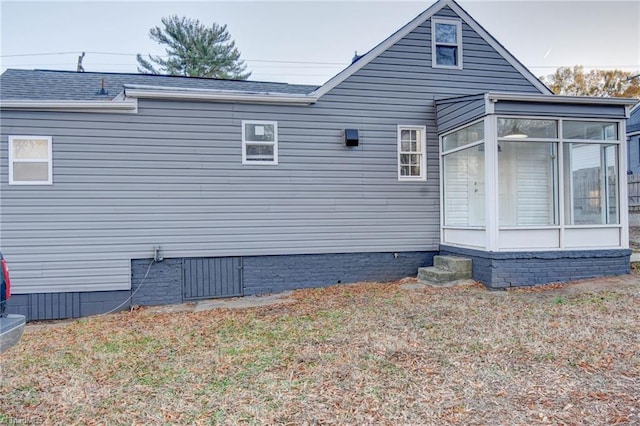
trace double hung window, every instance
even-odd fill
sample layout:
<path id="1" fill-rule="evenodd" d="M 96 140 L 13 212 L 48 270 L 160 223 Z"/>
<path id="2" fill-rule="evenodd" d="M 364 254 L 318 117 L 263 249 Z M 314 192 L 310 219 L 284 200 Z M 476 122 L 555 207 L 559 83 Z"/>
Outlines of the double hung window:
<path id="1" fill-rule="evenodd" d="M 432 67 L 451 68 L 462 69 L 462 40 L 461 21 L 453 19 L 439 18 L 432 18 Z"/>
<path id="2" fill-rule="evenodd" d="M 267 121 L 242 121 L 242 164 L 270 165 L 278 165 L 278 133 L 277 122 Z"/>
<path id="3" fill-rule="evenodd" d="M 404 181 L 418 180 L 421 181 L 426 180 L 426 139 L 424 126 L 401 126 L 398 126 L 398 174 L 399 180 Z"/>
<path id="4" fill-rule="evenodd" d="M 9 136 L 8 141 L 9 167 L 9 184 L 14 185 L 48 185 L 52 184 L 52 138 L 41 136 Z"/>

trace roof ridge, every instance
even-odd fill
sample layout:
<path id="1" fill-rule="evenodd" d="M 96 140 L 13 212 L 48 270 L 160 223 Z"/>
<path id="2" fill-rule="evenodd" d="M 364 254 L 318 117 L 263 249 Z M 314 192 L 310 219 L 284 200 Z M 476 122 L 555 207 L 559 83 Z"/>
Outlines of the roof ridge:
<path id="1" fill-rule="evenodd" d="M 113 99 L 123 92 L 126 85 L 138 85 L 186 88 L 191 88 L 198 90 L 232 91 L 246 93 L 269 93 L 287 95 L 307 95 L 317 89 L 318 85 L 297 85 L 281 82 L 267 82 L 248 80 L 232 80 L 130 73 L 84 72 L 61 70 L 47 70 L 7 69 L 0 77 L 0 100 L 78 100 L 102 100 Z"/>
<path id="2" fill-rule="evenodd" d="M 102 71 L 86 71 L 80 72 L 72 70 L 31 69 L 15 68 L 7 68 L 5 72 L 9 71 L 28 72 L 42 72 L 63 74 L 84 75 L 103 75 L 128 76 L 175 79 L 186 79 L 204 81 L 218 81 L 240 83 L 274 84 L 291 86 L 320 87 L 318 84 L 305 84 L 273 81 L 253 80 L 226 79 L 195 76 L 187 76 L 160 74 L 129 73 Z"/>

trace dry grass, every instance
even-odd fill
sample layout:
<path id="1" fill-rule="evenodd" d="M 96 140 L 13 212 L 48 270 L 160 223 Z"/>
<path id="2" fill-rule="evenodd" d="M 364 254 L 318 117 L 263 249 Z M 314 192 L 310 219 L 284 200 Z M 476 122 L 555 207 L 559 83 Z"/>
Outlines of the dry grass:
<path id="1" fill-rule="evenodd" d="M 536 291 L 488 292 L 478 285 L 445 289 L 402 290 L 399 283 L 344 286 L 294 292 L 297 303 L 244 310 L 219 310 L 197 313 L 155 313 L 145 310 L 75 321 L 63 327 L 32 328 L 17 347 L 1 355 L 0 424 L 50 424 L 456 424 L 528 425 L 535 424 L 640 424 L 640 288 L 637 277 L 625 276 Z"/>

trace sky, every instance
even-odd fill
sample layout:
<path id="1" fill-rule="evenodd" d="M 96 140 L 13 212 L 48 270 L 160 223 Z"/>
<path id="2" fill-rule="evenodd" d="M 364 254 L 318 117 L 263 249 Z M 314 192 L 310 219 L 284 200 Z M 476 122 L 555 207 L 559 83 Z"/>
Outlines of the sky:
<path id="1" fill-rule="evenodd" d="M 87 71 L 136 73 L 136 53 L 164 55 L 164 48 L 149 38 L 149 29 L 160 24 L 161 18 L 172 14 L 199 19 L 203 23 L 225 24 L 252 73 L 250 80 L 311 84 L 322 84 L 347 66 L 356 51 L 360 54 L 367 52 L 430 6 L 435 1 L 304 1 L 128 1 L 0 1 L 0 69 L 15 68 L 75 70 L 80 52 L 87 52 L 82 64 Z M 640 73 L 640 0 L 607 1 L 569 0 L 534 1 L 526 0 L 457 0 L 462 7 L 537 76 L 552 74 L 558 66 L 583 65 L 587 68 L 619 69 Z"/>

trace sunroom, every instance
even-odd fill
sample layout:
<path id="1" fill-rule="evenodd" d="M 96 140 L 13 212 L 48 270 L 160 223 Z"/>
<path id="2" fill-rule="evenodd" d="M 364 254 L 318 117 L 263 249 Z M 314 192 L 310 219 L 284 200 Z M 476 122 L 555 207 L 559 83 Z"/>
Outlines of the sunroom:
<path id="1" fill-rule="evenodd" d="M 472 257 L 474 278 L 493 288 L 528 285 L 606 275 L 627 273 L 629 269 L 626 184 L 625 153 L 625 119 L 634 100 L 605 98 L 584 98 L 522 94 L 489 93 L 481 95 L 435 101 L 440 145 L 441 194 L 441 252 Z"/>

